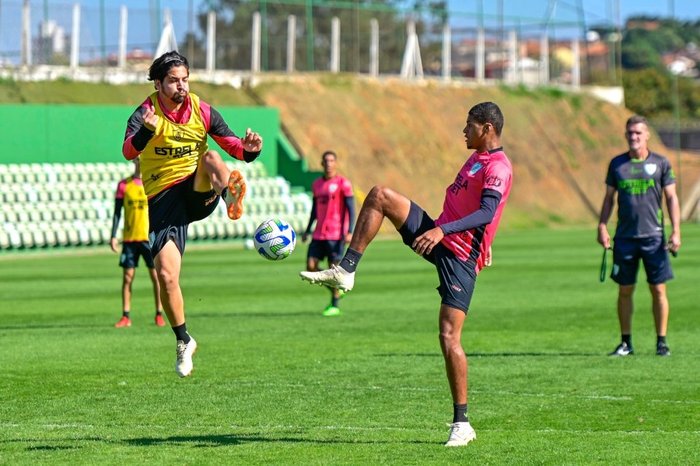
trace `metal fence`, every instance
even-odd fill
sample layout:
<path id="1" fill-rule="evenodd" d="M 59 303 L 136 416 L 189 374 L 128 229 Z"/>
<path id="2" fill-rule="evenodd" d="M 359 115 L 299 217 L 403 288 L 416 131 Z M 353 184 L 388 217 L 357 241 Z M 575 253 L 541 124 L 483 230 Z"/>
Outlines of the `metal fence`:
<path id="1" fill-rule="evenodd" d="M 574 85 L 590 82 L 593 75 L 615 78 L 616 41 L 583 42 L 584 26 L 580 21 L 559 22 L 447 11 L 444 3 L 415 3 L 410 9 L 399 3 L 369 3 L 309 0 L 203 2 L 195 7 L 191 0 L 186 8 L 124 8 L 116 2 L 102 1 L 99 6 L 84 7 L 79 4 L 42 1 L 0 0 L 0 70 L 30 69 L 42 65 L 123 70 L 141 70 L 150 63 L 160 47 L 175 48 L 187 55 L 194 68 L 212 71 L 226 70 L 244 73 L 271 72 L 346 72 L 376 75 L 439 76 L 445 79 L 501 80 L 534 84 L 560 83 Z M 218 8 L 210 11 L 207 4 L 216 4 Z"/>

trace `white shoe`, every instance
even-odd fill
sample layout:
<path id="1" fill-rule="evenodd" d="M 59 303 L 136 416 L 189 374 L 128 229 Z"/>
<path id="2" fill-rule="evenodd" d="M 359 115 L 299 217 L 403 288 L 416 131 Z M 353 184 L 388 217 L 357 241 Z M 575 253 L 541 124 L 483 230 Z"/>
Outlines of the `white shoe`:
<path id="1" fill-rule="evenodd" d="M 330 269 L 315 272 L 301 271 L 300 275 L 302 279 L 311 283 L 323 285 L 343 291 L 349 291 L 353 288 L 355 272 L 348 272 L 340 266 L 332 265 Z"/>
<path id="2" fill-rule="evenodd" d="M 182 340 L 178 340 L 177 343 L 176 352 L 177 356 L 175 368 L 177 374 L 181 377 L 186 377 L 190 375 L 193 369 L 193 365 L 192 358 L 197 348 L 197 343 L 192 337 L 187 345 Z"/>
<path id="3" fill-rule="evenodd" d="M 449 424 L 451 428 L 448 440 L 444 446 L 449 447 L 465 446 L 471 441 L 476 439 L 476 434 L 469 422 L 457 422 L 455 423 Z"/>

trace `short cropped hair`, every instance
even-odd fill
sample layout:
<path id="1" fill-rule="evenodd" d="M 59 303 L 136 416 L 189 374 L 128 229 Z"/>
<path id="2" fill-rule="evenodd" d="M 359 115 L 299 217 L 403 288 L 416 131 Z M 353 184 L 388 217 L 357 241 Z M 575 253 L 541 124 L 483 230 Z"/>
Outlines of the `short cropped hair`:
<path id="1" fill-rule="evenodd" d="M 337 155 L 334 151 L 330 150 L 325 150 L 327 151 L 323 152 L 321 159 L 322 161 L 325 160 L 326 155 L 332 155 L 334 159 L 338 160 L 337 159 Z"/>
<path id="2" fill-rule="evenodd" d="M 490 123 L 494 128 L 498 136 L 500 136 L 504 125 L 504 117 L 498 105 L 492 102 L 482 102 L 472 107 L 469 111 L 469 116 L 473 117 L 473 120 L 482 125 L 488 123 Z"/>
<path id="3" fill-rule="evenodd" d="M 633 115 L 627 120 L 626 125 L 625 127 L 628 128 L 629 126 L 641 123 L 648 127 L 649 125 L 647 120 L 645 117 L 638 115 Z"/>
<path id="4" fill-rule="evenodd" d="M 176 51 L 171 51 L 165 53 L 156 59 L 149 68 L 149 73 L 148 77 L 149 81 L 157 81 L 162 82 L 172 67 L 183 66 L 189 71 L 189 64 L 187 58 Z"/>

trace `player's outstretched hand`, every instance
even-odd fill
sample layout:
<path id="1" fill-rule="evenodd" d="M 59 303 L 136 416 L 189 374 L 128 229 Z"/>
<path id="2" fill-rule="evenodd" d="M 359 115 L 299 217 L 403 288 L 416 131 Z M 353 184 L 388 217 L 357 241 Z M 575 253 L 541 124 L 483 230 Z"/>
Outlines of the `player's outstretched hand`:
<path id="1" fill-rule="evenodd" d="M 246 151 L 251 152 L 257 152 L 261 151 L 263 142 L 261 137 L 257 132 L 252 132 L 250 128 L 247 128 L 245 135 L 242 139 L 243 146 Z"/>

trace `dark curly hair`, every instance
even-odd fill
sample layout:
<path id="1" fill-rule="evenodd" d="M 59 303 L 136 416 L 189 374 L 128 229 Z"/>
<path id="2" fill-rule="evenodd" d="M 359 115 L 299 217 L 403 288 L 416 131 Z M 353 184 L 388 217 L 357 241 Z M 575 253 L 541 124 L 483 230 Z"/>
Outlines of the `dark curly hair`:
<path id="1" fill-rule="evenodd" d="M 172 67 L 183 66 L 189 71 L 189 64 L 187 58 L 176 51 L 171 51 L 165 53 L 156 59 L 149 68 L 149 73 L 148 77 L 149 81 L 163 81 Z"/>

